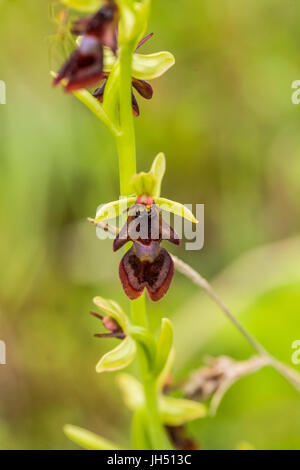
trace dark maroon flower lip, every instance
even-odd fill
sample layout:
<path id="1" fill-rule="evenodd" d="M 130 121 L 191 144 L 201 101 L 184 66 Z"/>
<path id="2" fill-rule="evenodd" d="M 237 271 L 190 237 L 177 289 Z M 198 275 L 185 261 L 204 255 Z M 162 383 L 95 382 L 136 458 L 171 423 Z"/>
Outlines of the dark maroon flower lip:
<path id="1" fill-rule="evenodd" d="M 160 246 L 161 241 L 166 240 L 176 245 L 180 245 L 180 240 L 174 229 L 165 222 L 162 217 L 162 212 L 150 196 L 138 197 L 136 204 L 135 204 L 128 209 L 128 217 L 126 222 L 116 237 L 113 244 L 113 250 L 117 251 L 129 241 L 134 243 L 128 252 L 122 257 L 119 267 L 119 276 L 124 290 L 127 296 L 132 300 L 138 298 L 146 290 L 151 300 L 156 301 L 160 300 L 167 292 L 170 286 L 174 273 L 174 264 L 172 259 L 166 249 Z"/>
<path id="2" fill-rule="evenodd" d="M 57 86 L 62 80 L 66 80 L 65 91 L 71 92 L 81 88 L 89 87 L 97 84 L 104 78 L 103 69 L 103 46 L 109 46 L 116 54 L 117 46 L 117 37 L 118 9 L 114 1 L 110 0 L 96 12 L 93 16 L 77 20 L 73 25 L 72 32 L 75 34 L 84 36 L 79 46 L 61 68 L 53 82 L 53 86 Z"/>

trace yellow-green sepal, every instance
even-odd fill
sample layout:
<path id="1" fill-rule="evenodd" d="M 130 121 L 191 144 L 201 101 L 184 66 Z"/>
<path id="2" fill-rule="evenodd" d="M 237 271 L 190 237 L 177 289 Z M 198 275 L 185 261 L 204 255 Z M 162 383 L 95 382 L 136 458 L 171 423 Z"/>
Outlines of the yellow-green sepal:
<path id="1" fill-rule="evenodd" d="M 96 372 L 100 373 L 105 372 L 109 372 L 118 370 L 122 369 L 126 367 L 134 360 L 136 353 L 136 344 L 134 340 L 130 336 L 126 336 L 126 338 L 120 342 L 120 343 L 117 347 L 103 355 L 99 361 L 96 366 Z"/>
<path id="2" fill-rule="evenodd" d="M 114 219 L 115 218 L 122 214 L 122 212 L 126 210 L 129 206 L 135 203 L 136 199 L 136 197 L 130 197 L 126 198 L 123 198 L 116 201 L 112 201 L 101 206 L 99 208 L 97 211 L 95 218 L 95 222 L 96 224 L 104 220 Z"/>
<path id="3" fill-rule="evenodd" d="M 166 161 L 164 153 L 160 152 L 155 158 L 151 167 L 151 168 L 150 172 L 153 174 L 154 178 L 154 185 L 152 195 L 154 197 L 158 197 L 160 196 L 161 188 L 162 181 L 165 173 L 166 167 Z"/>
<path id="4" fill-rule="evenodd" d="M 157 197 L 156 199 L 155 197 L 155 202 L 161 209 L 186 219 L 194 223 L 198 223 L 198 221 L 190 210 L 182 204 L 165 198 Z"/>
<path id="5" fill-rule="evenodd" d="M 137 79 L 144 80 L 151 80 L 159 77 L 172 67 L 175 63 L 175 58 L 170 52 L 166 51 L 162 51 L 155 53 L 146 55 L 142 54 L 134 53 L 132 61 L 132 76 Z"/>
<path id="6" fill-rule="evenodd" d="M 110 441 L 92 432 L 80 427 L 68 424 L 63 427 L 64 434 L 72 441 L 85 449 L 90 450 L 120 450 L 120 447 L 119 447 Z"/>

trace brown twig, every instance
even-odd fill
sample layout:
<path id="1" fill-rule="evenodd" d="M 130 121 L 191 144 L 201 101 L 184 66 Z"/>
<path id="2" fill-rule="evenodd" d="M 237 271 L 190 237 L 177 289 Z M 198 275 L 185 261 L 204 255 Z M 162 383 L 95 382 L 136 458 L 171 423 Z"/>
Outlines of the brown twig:
<path id="1" fill-rule="evenodd" d="M 114 226 L 107 223 L 101 222 L 97 223 L 96 224 L 95 219 L 89 217 L 88 219 L 87 217 L 87 221 L 96 227 L 102 229 L 103 231 L 111 233 L 111 234 L 116 236 L 118 234 L 119 230 L 118 228 Z"/>
<path id="2" fill-rule="evenodd" d="M 273 357 L 239 322 L 232 314 L 228 308 L 209 283 L 209 282 L 196 271 L 177 257 L 172 254 L 172 258 L 176 269 L 195 283 L 199 287 L 203 288 L 210 297 L 220 308 L 233 325 L 234 325 L 252 347 L 263 357 L 267 360 L 269 364 L 291 383 L 296 390 L 300 393 L 300 374 L 290 367 Z"/>

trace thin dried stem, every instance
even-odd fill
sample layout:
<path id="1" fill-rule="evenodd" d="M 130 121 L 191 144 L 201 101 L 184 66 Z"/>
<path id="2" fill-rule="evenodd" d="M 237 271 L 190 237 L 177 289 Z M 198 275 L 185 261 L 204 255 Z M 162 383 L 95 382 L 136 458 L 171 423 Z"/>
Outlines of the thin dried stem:
<path id="1" fill-rule="evenodd" d="M 89 217 L 88 219 L 87 217 L 87 221 L 98 228 L 102 229 L 103 231 L 111 233 L 111 234 L 116 236 L 118 234 L 119 230 L 118 228 L 114 226 L 107 223 L 101 222 L 97 223 L 96 224 L 95 219 Z"/>
<path id="2" fill-rule="evenodd" d="M 245 361 L 232 361 L 227 369 L 224 374 L 224 378 L 221 382 L 215 393 L 213 394 L 212 399 L 210 405 L 209 414 L 213 416 L 215 415 L 220 404 L 225 394 L 231 386 L 244 376 L 254 373 L 258 371 L 264 367 L 271 365 L 269 357 L 258 356 L 254 356 L 249 359 Z"/>
<path id="3" fill-rule="evenodd" d="M 209 283 L 209 282 L 196 271 L 177 257 L 172 254 L 172 258 L 176 269 L 191 280 L 198 286 L 204 289 L 211 298 L 220 308 L 233 325 L 234 325 L 247 341 L 260 355 L 268 360 L 269 364 L 291 383 L 296 390 L 300 393 L 300 374 L 296 371 L 275 358 L 248 332 L 232 314 L 228 308 Z"/>

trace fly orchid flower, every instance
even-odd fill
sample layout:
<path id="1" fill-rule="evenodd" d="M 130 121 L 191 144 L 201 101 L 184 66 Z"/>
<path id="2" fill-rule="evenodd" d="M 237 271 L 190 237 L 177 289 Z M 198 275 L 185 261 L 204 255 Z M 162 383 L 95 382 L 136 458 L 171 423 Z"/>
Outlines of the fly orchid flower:
<path id="1" fill-rule="evenodd" d="M 97 84 L 103 77 L 103 60 L 104 54 L 103 47 L 107 45 L 115 54 L 117 47 L 117 38 L 118 8 L 114 0 L 106 0 L 106 4 L 99 9 L 94 15 L 77 20 L 73 25 L 71 32 L 76 35 L 82 36 L 82 39 L 78 47 L 61 68 L 54 80 L 53 85 L 57 86 L 62 80 L 66 80 L 65 91 L 70 92 Z"/>
<path id="2" fill-rule="evenodd" d="M 161 182 L 165 169 L 165 159 L 163 154 L 159 154 L 156 158 L 149 173 L 141 173 L 134 176 L 132 180 L 132 187 L 136 196 L 108 203 L 101 207 L 96 214 L 95 223 L 99 223 L 103 220 L 118 217 L 123 211 L 128 212 L 127 221 L 115 238 L 112 250 L 117 251 L 129 241 L 134 243 L 122 258 L 119 267 L 119 276 L 126 295 L 131 299 L 140 298 L 145 288 L 151 300 L 158 301 L 166 294 L 170 286 L 174 272 L 174 263 L 167 250 L 160 246 L 162 241 L 166 240 L 176 245 L 180 244 L 179 237 L 172 227 L 163 220 L 163 210 L 176 214 L 189 220 L 194 223 L 198 223 L 191 211 L 181 204 L 155 195 L 160 193 Z"/>
<path id="3" fill-rule="evenodd" d="M 180 244 L 179 238 L 175 231 L 162 219 L 162 212 L 150 196 L 139 196 L 134 205 L 129 208 L 127 221 L 115 239 L 113 245 L 113 250 L 116 251 L 129 241 L 133 242 L 132 247 L 126 253 L 121 260 L 119 267 L 119 276 L 124 290 L 127 296 L 132 300 L 140 297 L 145 288 L 151 300 L 156 301 L 161 299 L 167 292 L 170 286 L 174 273 L 174 264 L 172 259 L 167 250 L 160 246 L 161 240 L 167 240 L 176 245 Z"/>
<path id="4" fill-rule="evenodd" d="M 99 373 L 106 371 L 112 371 L 121 369 L 128 366 L 134 358 L 136 353 L 136 343 L 129 333 L 129 321 L 126 315 L 118 304 L 112 300 L 108 300 L 98 296 L 93 299 L 94 304 L 105 314 L 105 316 L 92 312 L 92 314 L 101 320 L 104 326 L 110 333 L 99 333 L 94 336 L 99 337 L 104 337 L 120 339 L 121 341 L 116 347 L 102 356 L 96 366 L 96 371 Z"/>
<path id="5" fill-rule="evenodd" d="M 152 98 L 153 94 L 153 88 L 148 81 L 139 79 L 132 77 L 132 88 L 136 90 L 142 97 L 148 100 Z M 109 77 L 109 73 L 104 73 L 104 82 L 101 87 L 96 89 L 93 95 L 98 101 L 102 103 L 105 89 L 108 77 Z M 132 89 L 132 110 L 135 117 L 139 116 L 140 112 L 139 111 L 139 106 Z M 141 40 L 138 45 L 136 49 L 137 50 L 147 41 L 153 36 L 153 33 L 150 33 Z"/>

